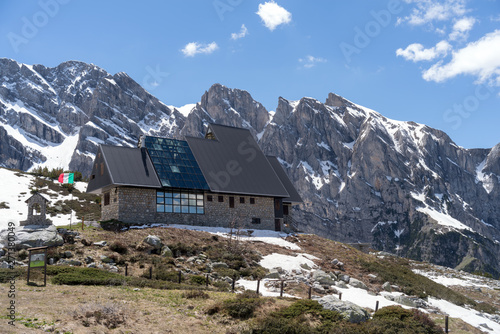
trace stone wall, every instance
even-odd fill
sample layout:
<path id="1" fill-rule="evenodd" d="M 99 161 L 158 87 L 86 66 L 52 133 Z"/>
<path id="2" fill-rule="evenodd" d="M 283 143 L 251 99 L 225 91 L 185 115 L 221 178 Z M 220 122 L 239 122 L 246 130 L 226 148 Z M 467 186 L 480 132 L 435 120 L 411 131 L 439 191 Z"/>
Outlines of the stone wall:
<path id="1" fill-rule="evenodd" d="M 125 187 L 119 187 L 109 190 L 110 201 L 108 205 L 104 205 L 104 193 L 102 197 L 102 220 L 116 219 L 127 223 L 157 223 L 180 224 L 223 227 L 230 227 L 275 230 L 274 215 L 274 199 L 270 197 L 242 196 L 204 192 L 204 199 L 205 214 L 156 213 L 156 189 Z M 252 218 L 260 218 L 260 224 L 252 224 Z M 230 208 L 230 197 L 234 197 L 234 208 Z M 244 197 L 244 203 L 240 203 L 240 197 Z M 250 198 L 254 198 L 254 204 L 250 204 Z M 207 200 L 207 196 L 212 196 L 212 201 Z M 222 202 L 217 201 L 219 196 L 223 198 Z"/>

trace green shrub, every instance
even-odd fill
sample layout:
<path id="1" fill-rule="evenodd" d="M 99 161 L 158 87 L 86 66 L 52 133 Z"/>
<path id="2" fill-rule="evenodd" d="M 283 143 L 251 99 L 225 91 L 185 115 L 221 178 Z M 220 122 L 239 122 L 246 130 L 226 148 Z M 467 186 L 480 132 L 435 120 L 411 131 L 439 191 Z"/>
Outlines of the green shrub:
<path id="1" fill-rule="evenodd" d="M 236 298 L 243 299 L 248 298 L 258 298 L 261 296 L 256 291 L 250 290 L 245 290 L 241 293 L 237 294 Z"/>
<path id="2" fill-rule="evenodd" d="M 329 310 L 324 309 L 317 301 L 304 299 L 297 301 L 290 306 L 278 312 L 279 316 L 290 319 L 291 318 L 295 318 L 306 314 L 310 314 L 316 317 L 320 318 L 324 320 L 335 321 L 340 321 L 344 318 L 337 312 Z"/>
<path id="3" fill-rule="evenodd" d="M 224 291 L 222 292 L 229 291 L 231 287 L 231 285 L 225 281 L 216 281 L 212 283 L 212 287 L 213 286 L 219 291 Z"/>
<path id="4" fill-rule="evenodd" d="M 284 334 L 282 333 L 291 334 L 311 334 L 318 332 L 313 328 L 309 324 L 305 322 L 301 322 L 295 319 L 289 320 L 291 319 L 280 318 L 269 316 L 263 318 L 256 321 L 249 330 L 242 331 L 242 334 Z"/>
<path id="5" fill-rule="evenodd" d="M 427 315 L 416 309 L 407 310 L 399 306 L 388 306 L 377 311 L 370 322 L 363 324 L 363 327 L 370 333 L 378 334 L 379 333 L 411 334 L 436 334 L 443 333 L 443 330 L 434 323 Z"/>
<path id="6" fill-rule="evenodd" d="M 7 269 L 2 269 L 4 268 L 0 269 L 0 283 L 7 283 L 14 278 L 18 280 L 20 276 L 24 276 L 26 274 L 26 270 L 22 269 L 23 268 Z"/>
<path id="7" fill-rule="evenodd" d="M 121 285 L 126 281 L 124 276 L 114 273 L 109 272 L 94 268 L 70 268 L 73 270 L 69 270 L 56 274 L 52 279 L 52 283 L 55 284 L 78 285 Z"/>
<path id="8" fill-rule="evenodd" d="M 193 284 L 199 285 L 203 285 L 206 284 L 206 277 L 199 275 L 194 275 L 190 277 L 190 282 Z"/>
<path id="9" fill-rule="evenodd" d="M 261 279 L 265 277 L 268 272 L 268 270 L 260 266 L 256 266 L 258 267 L 253 267 L 243 268 L 239 271 L 241 276 L 244 277 L 253 277 L 253 279 Z"/>
<path id="10" fill-rule="evenodd" d="M 179 275 L 178 271 L 170 270 L 163 268 L 158 268 L 153 270 L 153 275 L 157 280 L 161 280 L 166 281 L 178 283 L 179 279 Z M 181 282 L 185 280 L 185 276 L 181 275 Z M 149 277 L 149 271 L 148 271 L 144 277 Z"/>
<path id="11" fill-rule="evenodd" d="M 208 299 L 209 297 L 209 295 L 205 292 L 201 290 L 191 290 L 182 294 L 182 297 L 188 299 Z"/>
<path id="12" fill-rule="evenodd" d="M 220 278 L 221 277 L 227 277 L 239 279 L 240 277 L 240 272 L 236 270 L 230 268 L 218 267 L 220 268 L 215 268 L 214 270 Z"/>
<path id="13" fill-rule="evenodd" d="M 195 248 L 194 246 L 185 244 L 180 242 L 177 242 L 179 243 L 167 245 L 171 250 L 174 257 L 185 256 L 193 256 L 197 254 L 199 250 L 199 249 Z"/>
<path id="14" fill-rule="evenodd" d="M 109 249 L 114 252 L 121 254 L 126 254 L 128 251 L 128 246 L 123 243 L 119 241 L 115 241 L 109 245 Z"/>
<path id="15" fill-rule="evenodd" d="M 234 299 L 225 300 L 219 303 L 214 304 L 207 310 L 207 314 L 212 315 L 216 313 L 222 312 L 236 319 L 247 319 L 253 317 L 255 309 L 266 301 L 260 298 L 246 298 L 238 297 Z"/>
<path id="16" fill-rule="evenodd" d="M 253 316 L 255 309 L 262 303 L 263 299 L 255 298 L 235 298 L 237 299 L 225 300 L 223 303 L 223 309 L 225 313 L 234 318 L 239 319 L 247 319 Z"/>

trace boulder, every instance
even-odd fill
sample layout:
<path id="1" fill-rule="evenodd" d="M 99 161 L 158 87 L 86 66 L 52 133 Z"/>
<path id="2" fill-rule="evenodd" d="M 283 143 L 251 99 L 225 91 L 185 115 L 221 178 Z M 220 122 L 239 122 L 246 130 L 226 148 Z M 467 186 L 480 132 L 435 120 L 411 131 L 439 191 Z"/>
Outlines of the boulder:
<path id="1" fill-rule="evenodd" d="M 30 225 L 16 227 L 15 232 L 16 241 L 15 242 L 15 246 L 16 250 L 29 248 L 46 246 L 50 247 L 55 246 L 61 246 L 64 242 L 62 237 L 57 232 L 55 225 L 44 226 Z M 7 245 L 8 243 L 8 230 L 4 230 L 0 236 L 0 243 Z"/>
<path id="2" fill-rule="evenodd" d="M 80 266 L 83 264 L 80 261 L 76 260 L 68 260 L 62 259 L 58 261 L 58 265 L 67 265 L 76 266 Z"/>
<path id="3" fill-rule="evenodd" d="M 223 262 L 216 262 L 212 263 L 212 268 L 216 269 L 217 268 L 229 268 L 227 264 Z"/>
<path id="4" fill-rule="evenodd" d="M 329 286 L 337 284 L 336 283 L 336 281 L 331 278 L 332 277 L 326 276 L 322 276 L 316 281 L 320 284 L 324 286 L 325 285 Z"/>
<path id="5" fill-rule="evenodd" d="M 101 262 L 106 263 L 114 263 L 114 260 L 104 255 L 101 255 L 100 258 Z"/>
<path id="6" fill-rule="evenodd" d="M 105 241 L 101 241 L 97 242 L 94 242 L 93 245 L 101 247 L 103 247 L 107 245 L 107 242 Z"/>
<path id="7" fill-rule="evenodd" d="M 354 278 L 350 278 L 349 284 L 354 287 L 359 288 L 366 290 L 368 290 L 368 287 L 363 282 L 359 280 Z"/>
<path id="8" fill-rule="evenodd" d="M 414 308 L 426 308 L 428 307 L 427 303 L 423 300 L 417 297 L 404 295 L 394 296 L 386 295 L 385 298 L 389 300 L 393 301 L 402 305 Z"/>
<path id="9" fill-rule="evenodd" d="M 336 297 L 332 295 L 328 295 L 317 300 L 324 308 L 329 310 L 336 311 L 341 314 L 344 318 L 352 323 L 360 323 L 365 321 L 369 319 L 369 314 L 364 309 L 353 303 L 348 301 L 341 301 Z"/>
<path id="10" fill-rule="evenodd" d="M 338 279 L 345 282 L 345 283 L 349 283 L 350 281 L 350 276 L 345 274 L 340 274 L 339 276 L 338 274 Z"/>
<path id="11" fill-rule="evenodd" d="M 64 253 L 64 257 L 67 258 L 71 258 L 73 257 L 73 253 L 70 251 L 65 251 Z"/>
<path id="12" fill-rule="evenodd" d="M 145 243 L 151 246 L 155 249 L 161 249 L 163 245 L 163 244 L 158 236 L 153 235 L 149 235 L 142 241 Z"/>
<path id="13" fill-rule="evenodd" d="M 392 292 L 392 288 L 390 283 L 389 282 L 385 282 L 382 286 L 382 289 L 388 292 Z"/>
<path id="14" fill-rule="evenodd" d="M 173 253 L 169 247 L 167 246 L 163 246 L 161 249 L 161 256 L 166 257 L 173 257 Z"/>
<path id="15" fill-rule="evenodd" d="M 265 276 L 265 278 L 272 279 L 280 279 L 281 277 L 281 276 L 277 269 L 270 269 L 269 273 Z"/>
<path id="16" fill-rule="evenodd" d="M 93 263 L 94 261 L 94 259 L 90 256 L 86 256 L 85 258 L 85 262 L 88 264 Z"/>
<path id="17" fill-rule="evenodd" d="M 337 281 L 335 285 L 339 288 L 343 288 L 344 289 L 348 288 L 345 282 L 341 280 L 340 280 L 338 281 Z"/>

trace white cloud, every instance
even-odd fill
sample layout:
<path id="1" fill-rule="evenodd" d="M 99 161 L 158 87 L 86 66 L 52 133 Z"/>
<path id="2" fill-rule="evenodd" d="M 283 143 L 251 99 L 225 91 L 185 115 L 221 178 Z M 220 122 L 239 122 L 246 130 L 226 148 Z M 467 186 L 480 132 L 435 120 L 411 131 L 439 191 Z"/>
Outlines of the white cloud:
<path id="1" fill-rule="evenodd" d="M 210 54 L 216 50 L 217 48 L 218 50 L 218 45 L 214 42 L 213 42 L 209 44 L 203 44 L 196 42 L 191 42 L 186 45 L 181 51 L 186 57 L 193 57 L 197 54 Z"/>
<path id="2" fill-rule="evenodd" d="M 310 56 L 312 55 L 307 55 L 306 57 L 302 58 L 299 59 L 299 62 L 304 64 L 303 67 L 306 68 L 310 68 L 314 67 L 317 63 L 323 63 L 327 61 L 326 59 L 318 57 Z"/>
<path id="3" fill-rule="evenodd" d="M 406 60 L 410 60 L 414 62 L 423 61 L 429 61 L 441 56 L 445 57 L 451 49 L 451 45 L 446 41 L 441 41 L 433 47 L 426 50 L 422 44 L 416 43 L 411 44 L 405 49 L 400 48 L 396 51 L 396 55 L 404 57 Z"/>
<path id="4" fill-rule="evenodd" d="M 411 4 L 415 2 L 416 6 L 412 11 L 410 15 L 403 18 L 398 18 L 397 23 L 407 22 L 411 25 L 415 25 L 415 26 L 433 23 L 435 21 L 446 21 L 452 18 L 462 16 L 467 12 L 465 4 L 466 0 L 443 0 L 439 1 L 431 0 L 405 0 L 406 3 Z"/>
<path id="5" fill-rule="evenodd" d="M 451 34 L 450 32 L 449 39 L 453 41 L 458 40 L 465 40 L 468 38 L 468 34 L 476 22 L 476 19 L 472 17 L 465 17 L 456 21 L 454 25 L 453 26 L 453 30 Z"/>
<path id="6" fill-rule="evenodd" d="M 291 20 L 292 14 L 282 7 L 273 1 L 263 3 L 259 4 L 257 13 L 256 14 L 260 16 L 265 26 L 272 31 L 278 26 L 282 24 L 288 24 Z"/>
<path id="7" fill-rule="evenodd" d="M 437 63 L 427 70 L 423 72 L 423 78 L 428 81 L 442 82 L 446 80 L 462 74 L 466 74 L 476 76 L 479 82 L 484 82 L 490 80 L 494 81 L 497 85 L 500 84 L 500 52 L 500 29 L 487 34 L 477 41 L 469 43 L 467 46 L 453 53 L 452 60 L 448 63 L 444 65 L 442 61 Z"/>
<path id="8" fill-rule="evenodd" d="M 239 33 L 232 33 L 231 35 L 231 39 L 236 40 L 244 37 L 248 34 L 248 30 L 244 24 L 242 24 L 241 29 Z"/>

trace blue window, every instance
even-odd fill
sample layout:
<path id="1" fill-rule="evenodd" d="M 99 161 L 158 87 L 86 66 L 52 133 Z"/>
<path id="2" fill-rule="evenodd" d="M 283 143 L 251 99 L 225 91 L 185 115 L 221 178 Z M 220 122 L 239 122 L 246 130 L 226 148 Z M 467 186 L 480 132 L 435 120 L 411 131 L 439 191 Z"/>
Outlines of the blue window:
<path id="1" fill-rule="evenodd" d="M 209 190 L 208 185 L 186 141 L 175 140 L 156 137 L 145 136 L 145 145 L 150 156 L 153 162 L 154 167 L 162 185 L 166 187 L 186 189 Z"/>

